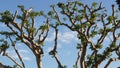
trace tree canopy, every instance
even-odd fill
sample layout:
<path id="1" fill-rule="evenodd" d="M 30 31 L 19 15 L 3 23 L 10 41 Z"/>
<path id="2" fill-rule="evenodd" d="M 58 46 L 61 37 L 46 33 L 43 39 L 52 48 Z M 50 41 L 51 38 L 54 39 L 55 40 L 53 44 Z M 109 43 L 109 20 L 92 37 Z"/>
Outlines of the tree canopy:
<path id="1" fill-rule="evenodd" d="M 53 41 L 54 45 L 53 49 L 49 52 L 49 56 L 50 54 L 56 61 L 58 65 L 58 68 L 67 68 L 67 66 L 62 64 L 61 60 L 59 59 L 58 50 L 57 52 L 58 46 L 58 36 L 60 28 L 58 27 L 67 28 L 72 32 L 76 32 L 77 34 L 78 44 L 74 45 L 78 51 L 78 52 L 75 63 L 73 66 L 75 68 L 88 68 L 86 67 L 93 68 L 99 68 L 99 67 L 105 60 L 109 60 L 107 61 L 104 67 L 106 68 L 114 61 L 120 60 L 120 39 L 119 41 L 120 35 L 120 30 L 119 32 L 120 26 L 120 20 L 118 15 L 119 13 L 118 9 L 115 9 L 115 5 L 111 5 L 112 14 L 108 14 L 106 8 L 102 6 L 102 2 L 100 3 L 93 2 L 91 5 L 87 5 L 78 1 L 74 1 L 65 3 L 60 2 L 57 4 L 49 6 L 53 9 L 47 13 L 44 13 L 44 11 L 35 11 L 31 8 L 27 10 L 24 6 L 20 5 L 18 5 L 18 9 L 19 8 L 21 13 L 19 15 L 17 10 L 14 14 L 7 10 L 4 12 L 0 12 L 0 23 L 4 24 L 8 30 L 1 30 L 0 32 L 1 36 L 0 41 L 0 54 L 7 57 L 17 65 L 17 67 L 24 68 L 25 68 L 25 64 L 16 46 L 17 43 L 22 43 L 30 49 L 35 57 L 36 63 L 38 68 L 45 68 L 43 67 L 42 66 L 42 59 L 44 56 L 44 46 L 48 45 L 44 45 L 45 41 L 48 36 L 51 29 L 54 29 L 55 36 Z M 12 47 L 13 47 L 20 61 L 21 62 L 17 61 L 7 53 L 7 49 L 11 48 Z M 44 23 L 39 23 L 35 21 L 38 17 L 44 19 Z M 106 44 L 105 45 L 106 39 L 108 39 L 110 43 Z M 71 60 L 67 60 L 68 62 L 73 59 L 69 59 Z M 113 55 L 117 55 L 114 58 Z M 34 24 L 38 24 L 37 26 Z"/>

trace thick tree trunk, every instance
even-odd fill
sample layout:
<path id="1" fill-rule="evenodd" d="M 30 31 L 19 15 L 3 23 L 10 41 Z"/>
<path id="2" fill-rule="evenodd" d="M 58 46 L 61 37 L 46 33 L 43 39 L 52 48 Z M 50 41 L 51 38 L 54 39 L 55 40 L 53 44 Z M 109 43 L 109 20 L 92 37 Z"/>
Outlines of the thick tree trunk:
<path id="1" fill-rule="evenodd" d="M 36 61 L 38 68 L 42 68 L 42 57 L 40 56 L 36 56 Z"/>
<path id="2" fill-rule="evenodd" d="M 85 59 L 86 51 L 87 45 L 85 44 L 82 49 L 82 52 L 80 60 L 80 64 L 81 68 L 86 68 Z"/>
<path id="3" fill-rule="evenodd" d="M 37 67 L 40 68 L 42 68 L 42 62 L 43 50 L 40 46 L 36 45 L 35 44 L 33 51 L 34 54 L 36 58 Z"/>

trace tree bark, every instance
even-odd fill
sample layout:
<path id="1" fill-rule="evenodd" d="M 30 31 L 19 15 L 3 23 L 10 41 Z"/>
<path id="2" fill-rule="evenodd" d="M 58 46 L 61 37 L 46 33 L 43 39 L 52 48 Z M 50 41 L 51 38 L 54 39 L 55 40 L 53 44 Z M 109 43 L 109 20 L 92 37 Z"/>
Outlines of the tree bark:
<path id="1" fill-rule="evenodd" d="M 42 61 L 43 51 L 41 47 L 37 45 L 35 45 L 33 50 L 32 50 L 36 58 L 37 67 L 40 68 L 42 68 Z"/>
<path id="2" fill-rule="evenodd" d="M 56 53 L 54 56 L 56 61 L 57 61 L 58 64 L 60 68 L 62 68 L 63 67 Z"/>
<path id="3" fill-rule="evenodd" d="M 87 45 L 85 45 L 87 44 L 83 45 L 82 52 L 80 60 L 80 64 L 81 68 L 86 68 L 85 59 L 86 51 Z"/>
<path id="4" fill-rule="evenodd" d="M 36 61 L 38 68 L 42 68 L 42 56 L 40 55 L 41 56 L 36 56 Z"/>

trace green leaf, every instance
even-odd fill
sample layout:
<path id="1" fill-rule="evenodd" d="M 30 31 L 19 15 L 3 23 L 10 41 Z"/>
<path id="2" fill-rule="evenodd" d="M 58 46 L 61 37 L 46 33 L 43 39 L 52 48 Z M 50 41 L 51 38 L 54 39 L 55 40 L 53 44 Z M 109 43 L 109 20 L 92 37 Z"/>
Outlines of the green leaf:
<path id="1" fill-rule="evenodd" d="M 110 48 L 115 48 L 116 47 L 116 43 L 114 42 L 113 41 L 110 45 Z"/>
<path id="2" fill-rule="evenodd" d="M 77 11 L 77 7 L 75 7 L 74 6 L 73 11 Z"/>
<path id="3" fill-rule="evenodd" d="M 81 45 L 82 44 L 78 43 L 76 48 L 79 49 L 81 48 Z"/>
<path id="4" fill-rule="evenodd" d="M 97 14 L 95 13 L 94 14 L 93 13 L 91 17 L 93 18 L 96 18 L 97 16 Z"/>
<path id="5" fill-rule="evenodd" d="M 105 30 L 101 29 L 99 30 L 99 34 L 103 33 L 103 31 Z"/>
<path id="6" fill-rule="evenodd" d="M 83 9 L 84 10 L 78 10 L 79 13 L 83 13 L 87 12 Z"/>
<path id="7" fill-rule="evenodd" d="M 78 2 L 76 3 L 80 6 L 84 5 L 80 2 Z"/>
<path id="8" fill-rule="evenodd" d="M 25 20 L 24 23 L 27 28 L 30 27 L 30 22 L 27 20 Z"/>
<path id="9" fill-rule="evenodd" d="M 48 15 L 50 15 L 50 16 L 54 14 L 54 11 L 50 11 L 49 10 Z"/>
<path id="10" fill-rule="evenodd" d="M 102 44 L 98 44 L 97 46 L 96 44 L 96 48 L 102 49 L 103 44 L 102 46 Z"/>
<path id="11" fill-rule="evenodd" d="M 99 54 L 96 56 L 102 58 L 104 56 L 101 54 Z"/>
<path id="12" fill-rule="evenodd" d="M 76 15 L 76 20 L 80 21 L 81 20 L 83 19 L 83 16 L 79 15 L 77 17 Z"/>
<path id="13" fill-rule="evenodd" d="M 12 42 L 12 46 L 15 46 L 15 42 Z"/>
<path id="14" fill-rule="evenodd" d="M 75 29 L 80 29 L 81 27 L 81 25 L 79 24 L 75 24 Z"/>
<path id="15" fill-rule="evenodd" d="M 44 11 L 40 11 L 39 13 L 40 17 L 42 15 L 44 15 Z"/>
<path id="16" fill-rule="evenodd" d="M 64 8 L 65 6 L 65 4 L 60 2 L 57 4 L 59 8 Z"/>
<path id="17" fill-rule="evenodd" d="M 115 29 L 113 28 L 108 28 L 107 27 L 106 32 L 111 32 Z"/>
<path id="18" fill-rule="evenodd" d="M 81 35 L 82 34 L 77 34 L 77 38 L 81 40 L 81 44 L 84 44 L 82 43 L 86 42 L 85 36 Z"/>
<path id="19" fill-rule="evenodd" d="M 44 46 L 44 42 L 41 42 L 41 45 Z"/>
<path id="20" fill-rule="evenodd" d="M 92 5 L 94 7 L 96 7 L 98 4 L 99 3 L 93 2 Z"/>
<path id="21" fill-rule="evenodd" d="M 94 56 L 88 56 L 87 58 L 90 60 L 94 60 Z"/>
<path id="22" fill-rule="evenodd" d="M 16 37 L 16 41 L 19 41 L 21 39 L 18 37 Z"/>
<path id="23" fill-rule="evenodd" d="M 3 31 L 1 32 L 0 33 L 2 35 L 15 35 L 16 33 Z"/>
<path id="24" fill-rule="evenodd" d="M 17 15 L 17 19 L 23 20 L 23 17 L 21 15 Z"/>
<path id="25" fill-rule="evenodd" d="M 98 31 L 92 31 L 91 35 L 89 36 L 93 37 L 96 36 L 97 32 Z"/>
<path id="26" fill-rule="evenodd" d="M 5 50 L 9 48 L 8 42 L 6 41 L 5 40 L 1 46 L 0 46 L 2 50 Z"/>
<path id="27" fill-rule="evenodd" d="M 46 30 L 49 28 L 48 25 L 42 25 L 42 27 L 41 25 L 39 29 Z"/>
<path id="28" fill-rule="evenodd" d="M 18 9 L 19 7 L 23 13 L 24 11 L 24 6 L 22 5 L 18 5 Z"/>
<path id="29" fill-rule="evenodd" d="M 108 47 L 104 50 L 103 55 L 106 55 L 105 59 L 106 57 L 107 59 L 111 57 L 110 56 L 113 54 L 111 52 L 112 48 Z"/>
<path id="30" fill-rule="evenodd" d="M 35 17 L 33 16 L 38 16 L 39 14 L 39 12 L 35 12 L 33 10 L 30 14 L 30 16 Z"/>
<path id="31" fill-rule="evenodd" d="M 82 28 L 86 28 L 87 25 L 88 27 L 87 23 L 83 23 L 85 24 L 82 24 Z"/>
<path id="32" fill-rule="evenodd" d="M 63 23 L 59 22 L 56 22 L 56 25 L 61 25 Z"/>
<path id="33" fill-rule="evenodd" d="M 63 18 L 64 21 L 68 20 L 66 19 L 68 18 Z"/>
<path id="34" fill-rule="evenodd" d="M 12 21 L 13 16 L 10 12 L 9 10 L 4 11 L 6 12 L 0 13 L 1 17 L 0 21 L 5 23 L 6 24 Z"/>
<path id="35" fill-rule="evenodd" d="M 24 8 L 24 6 L 22 5 L 18 5 L 19 8 Z"/>
<path id="36" fill-rule="evenodd" d="M 111 23 L 113 19 L 113 16 L 110 16 L 106 19 Z"/>
<path id="37" fill-rule="evenodd" d="M 37 28 L 31 27 L 28 29 L 28 32 L 32 33 L 30 32 L 34 33 L 36 29 Z"/>

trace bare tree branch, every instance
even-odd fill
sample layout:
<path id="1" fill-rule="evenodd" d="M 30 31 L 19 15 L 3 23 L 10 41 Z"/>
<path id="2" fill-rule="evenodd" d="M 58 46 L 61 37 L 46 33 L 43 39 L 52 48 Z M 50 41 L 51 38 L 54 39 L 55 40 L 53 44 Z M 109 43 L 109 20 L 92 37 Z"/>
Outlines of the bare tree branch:
<path id="1" fill-rule="evenodd" d="M 55 30 L 55 40 L 53 41 L 55 41 L 53 50 L 49 53 L 53 53 L 52 54 L 57 62 L 59 67 L 62 68 L 63 67 L 58 57 L 57 52 L 57 44 L 58 46 L 57 41 L 58 37 L 58 33 L 57 24 L 56 26 L 52 26 Z"/>
<path id="2" fill-rule="evenodd" d="M 9 55 L 7 54 L 9 53 L 5 53 L 4 56 L 8 57 L 10 59 L 16 64 L 20 67 L 23 68 L 23 66 L 21 65 L 14 59 Z"/>
<path id="3" fill-rule="evenodd" d="M 17 9 L 13 17 L 13 21 L 14 21 L 18 13 Z"/>
<path id="4" fill-rule="evenodd" d="M 114 61 L 120 60 L 120 57 L 116 58 L 110 58 L 108 62 L 107 63 L 104 68 L 108 68 L 108 67 L 110 64 L 111 63 Z"/>
<path id="5" fill-rule="evenodd" d="M 9 38 L 15 51 L 20 60 L 22 64 L 22 67 L 25 68 L 25 64 L 24 64 L 23 60 L 18 51 L 16 48 L 16 46 L 14 42 L 12 40 L 10 36 Z"/>

